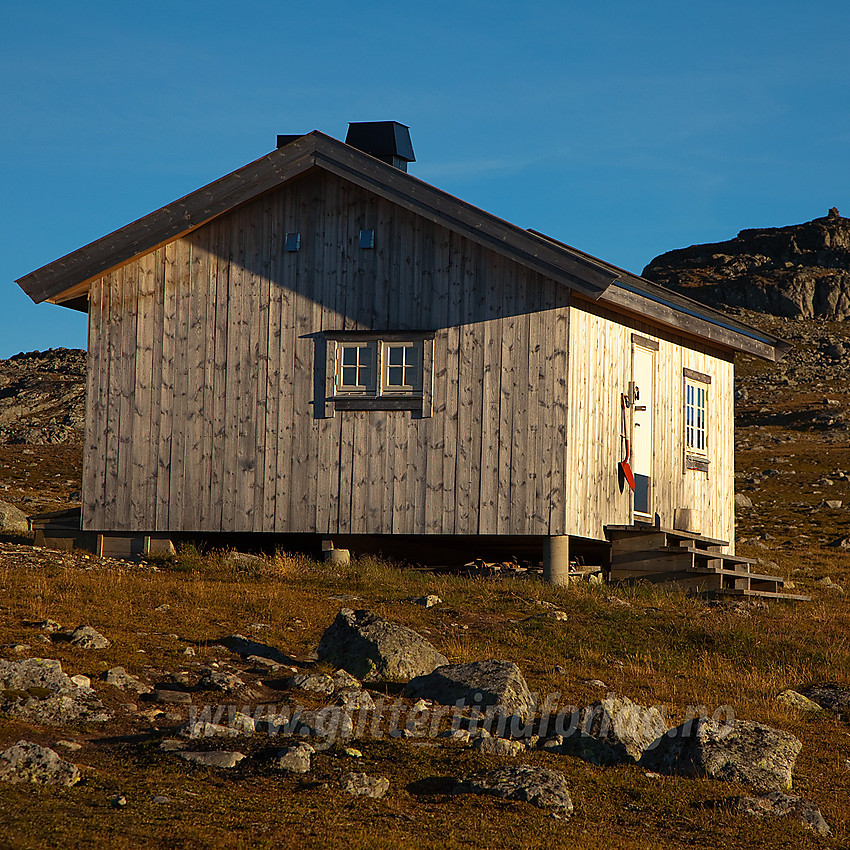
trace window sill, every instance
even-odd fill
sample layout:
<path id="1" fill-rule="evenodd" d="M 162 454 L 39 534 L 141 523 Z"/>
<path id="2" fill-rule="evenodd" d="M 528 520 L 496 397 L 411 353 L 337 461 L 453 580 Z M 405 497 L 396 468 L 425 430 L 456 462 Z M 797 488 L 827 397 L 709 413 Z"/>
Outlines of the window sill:
<path id="1" fill-rule="evenodd" d="M 708 458 L 685 454 L 685 470 L 693 470 L 707 473 L 709 470 L 710 462 Z"/>
<path id="2" fill-rule="evenodd" d="M 344 396 L 337 396 L 331 399 L 335 409 L 340 411 L 351 410 L 410 410 L 421 411 L 423 406 L 423 399 L 421 395 L 415 396 L 411 395 L 394 397 Z"/>

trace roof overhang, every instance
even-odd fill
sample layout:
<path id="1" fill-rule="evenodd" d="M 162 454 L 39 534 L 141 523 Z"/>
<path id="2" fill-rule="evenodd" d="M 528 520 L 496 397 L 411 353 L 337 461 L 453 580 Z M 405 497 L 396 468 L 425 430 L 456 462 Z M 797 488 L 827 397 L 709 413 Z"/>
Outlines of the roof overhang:
<path id="1" fill-rule="evenodd" d="M 89 286 L 100 276 L 191 232 L 218 217 L 317 168 L 332 173 L 426 219 L 446 227 L 568 287 L 582 297 L 605 304 L 619 312 L 629 313 L 731 350 L 751 353 L 768 360 L 780 360 L 791 346 L 696 302 L 533 230 L 525 230 L 461 200 L 413 176 L 315 130 L 292 141 L 261 158 L 15 281 L 37 303 L 48 301 L 86 312 Z"/>

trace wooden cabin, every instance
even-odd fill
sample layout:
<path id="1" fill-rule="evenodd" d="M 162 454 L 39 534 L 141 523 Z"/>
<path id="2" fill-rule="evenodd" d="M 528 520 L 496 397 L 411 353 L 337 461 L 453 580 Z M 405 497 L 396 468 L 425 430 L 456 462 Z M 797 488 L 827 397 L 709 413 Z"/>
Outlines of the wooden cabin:
<path id="1" fill-rule="evenodd" d="M 311 534 L 356 546 L 367 538 L 454 547 L 460 539 L 545 543 L 550 571 L 562 572 L 570 545 L 607 544 L 610 527 L 640 524 L 674 528 L 678 512 L 729 556 L 734 552 L 733 359 L 737 351 L 775 361 L 785 352 L 783 342 L 539 233 L 509 224 L 406 173 L 414 152 L 403 124 L 353 125 L 346 144 L 320 132 L 281 138 L 274 152 L 18 280 L 31 298 L 89 312 L 89 333 L 82 527 L 87 532 L 154 540 L 189 533 Z M 624 465 L 627 439 L 634 490 Z"/>

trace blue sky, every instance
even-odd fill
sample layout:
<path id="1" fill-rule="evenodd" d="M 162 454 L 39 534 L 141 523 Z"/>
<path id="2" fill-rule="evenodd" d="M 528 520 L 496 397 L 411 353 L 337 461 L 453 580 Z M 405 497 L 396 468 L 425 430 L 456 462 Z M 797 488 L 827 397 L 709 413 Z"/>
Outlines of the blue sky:
<path id="1" fill-rule="evenodd" d="M 85 315 L 50 305 L 34 306 L 13 280 L 270 151 L 277 133 L 321 131 L 344 139 L 348 121 L 395 119 L 409 125 L 417 159 L 413 174 L 523 227 L 533 227 L 634 272 L 665 250 L 733 237 L 741 228 L 785 225 L 821 216 L 833 205 L 850 217 L 850 5 L 845 2 L 620 2 L 474 2 L 388 3 L 190 2 L 4 4 L 0 14 L 0 159 L 2 238 L 0 254 L 0 358 L 24 350 L 85 345 Z"/>

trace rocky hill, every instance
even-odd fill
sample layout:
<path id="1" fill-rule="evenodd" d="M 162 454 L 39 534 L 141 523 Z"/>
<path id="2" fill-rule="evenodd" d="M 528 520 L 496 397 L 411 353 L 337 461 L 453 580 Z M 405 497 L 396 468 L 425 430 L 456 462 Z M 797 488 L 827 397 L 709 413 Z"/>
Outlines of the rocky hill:
<path id="1" fill-rule="evenodd" d="M 59 348 L 18 354 L 6 360 L 0 360 L 0 444 L 50 445 L 60 443 L 75 443 L 81 441 L 85 418 L 85 393 L 86 351 L 74 349 Z"/>
<path id="2" fill-rule="evenodd" d="M 668 252 L 652 260 L 642 275 L 655 282 L 713 306 L 719 304 L 785 317 L 815 318 L 835 321 L 850 318 L 850 219 L 841 217 L 833 207 L 826 216 L 806 223 L 777 228 L 743 230 L 733 239 L 723 242 L 696 245 Z"/>

